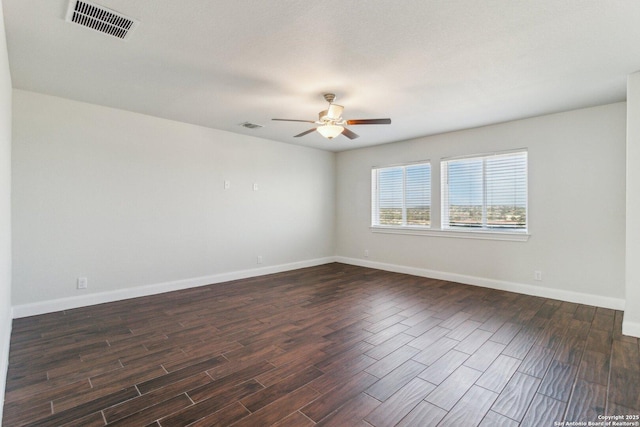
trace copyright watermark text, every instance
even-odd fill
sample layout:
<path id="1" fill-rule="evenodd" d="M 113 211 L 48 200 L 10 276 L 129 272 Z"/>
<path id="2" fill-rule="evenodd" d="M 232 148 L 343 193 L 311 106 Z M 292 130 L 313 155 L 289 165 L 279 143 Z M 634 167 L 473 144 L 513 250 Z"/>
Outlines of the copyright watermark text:
<path id="1" fill-rule="evenodd" d="M 636 414 L 634 415 L 598 415 L 597 420 L 587 421 L 557 421 L 553 423 L 554 427 L 640 427 L 640 414 Z"/>

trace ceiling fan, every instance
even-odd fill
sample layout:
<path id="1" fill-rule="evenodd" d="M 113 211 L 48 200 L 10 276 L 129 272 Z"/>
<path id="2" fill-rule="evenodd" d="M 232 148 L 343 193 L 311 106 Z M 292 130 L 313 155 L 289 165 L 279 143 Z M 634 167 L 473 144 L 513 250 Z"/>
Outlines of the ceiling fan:
<path id="1" fill-rule="evenodd" d="M 324 138 L 332 139 L 341 134 L 350 139 L 354 139 L 360 136 L 344 126 L 347 125 L 391 124 L 391 118 L 377 119 L 355 119 L 347 120 L 341 117 L 344 107 L 333 103 L 335 99 L 335 94 L 327 93 L 323 95 L 325 99 L 329 104 L 329 107 L 319 113 L 319 119 L 315 121 L 309 120 L 282 119 L 274 118 L 273 121 L 287 121 L 313 123 L 320 126 L 313 128 L 294 136 L 295 137 L 301 137 L 317 130 Z"/>

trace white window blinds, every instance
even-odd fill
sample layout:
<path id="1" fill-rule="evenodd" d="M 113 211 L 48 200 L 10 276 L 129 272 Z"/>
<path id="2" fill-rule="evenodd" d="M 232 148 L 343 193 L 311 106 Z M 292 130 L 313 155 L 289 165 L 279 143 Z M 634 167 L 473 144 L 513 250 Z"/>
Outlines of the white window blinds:
<path id="1" fill-rule="evenodd" d="M 372 226 L 424 227 L 430 227 L 431 189 L 431 170 L 430 163 L 420 163 L 415 164 L 372 169 Z"/>
<path id="2" fill-rule="evenodd" d="M 442 205 L 441 216 L 443 229 L 485 229 L 495 231 L 527 231 L 527 151 L 512 152 L 443 160 L 441 164 L 441 187 Z"/>

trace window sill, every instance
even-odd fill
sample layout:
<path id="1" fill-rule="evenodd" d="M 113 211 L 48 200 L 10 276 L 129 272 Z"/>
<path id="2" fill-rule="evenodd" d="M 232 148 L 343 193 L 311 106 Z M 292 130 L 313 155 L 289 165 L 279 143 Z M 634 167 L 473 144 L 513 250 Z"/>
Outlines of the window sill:
<path id="1" fill-rule="evenodd" d="M 371 226 L 370 230 L 375 233 L 399 234 L 410 235 L 423 235 L 435 237 L 474 239 L 510 241 L 521 241 L 526 242 L 531 234 L 524 232 L 497 231 L 457 230 L 447 230 L 418 227 L 402 227 L 380 226 Z"/>

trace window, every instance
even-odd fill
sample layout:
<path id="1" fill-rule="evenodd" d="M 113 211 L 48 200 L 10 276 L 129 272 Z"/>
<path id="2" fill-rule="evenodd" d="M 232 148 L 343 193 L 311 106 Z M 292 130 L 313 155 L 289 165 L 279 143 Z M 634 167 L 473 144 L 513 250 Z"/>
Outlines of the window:
<path id="1" fill-rule="evenodd" d="M 441 161 L 441 192 L 442 200 L 441 211 L 442 229 L 461 229 L 480 231 L 504 231 L 527 232 L 527 151 L 518 151 L 462 158 L 445 159 Z"/>
<path id="2" fill-rule="evenodd" d="M 391 227 L 419 227 L 426 228 L 430 226 L 431 220 L 431 168 L 429 162 L 372 169 L 372 226 Z"/>

